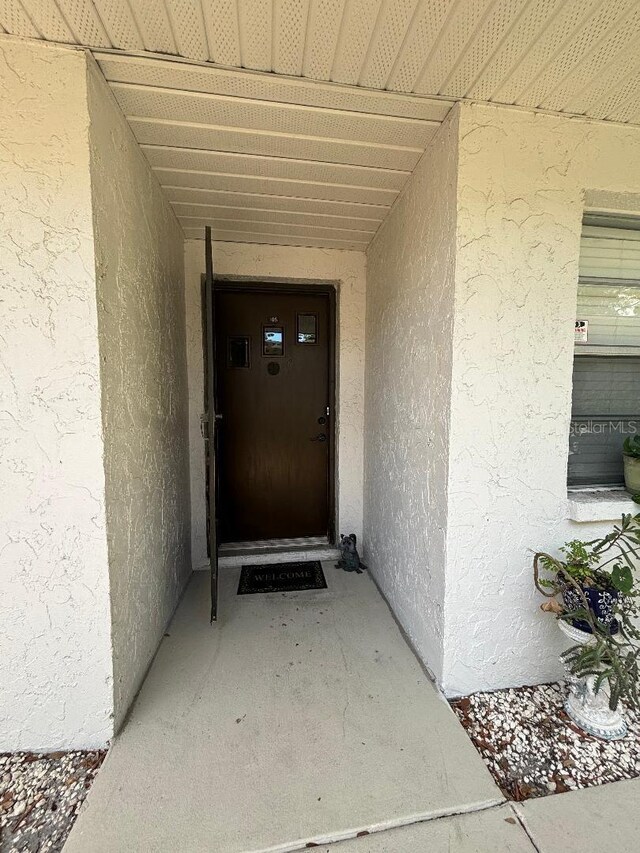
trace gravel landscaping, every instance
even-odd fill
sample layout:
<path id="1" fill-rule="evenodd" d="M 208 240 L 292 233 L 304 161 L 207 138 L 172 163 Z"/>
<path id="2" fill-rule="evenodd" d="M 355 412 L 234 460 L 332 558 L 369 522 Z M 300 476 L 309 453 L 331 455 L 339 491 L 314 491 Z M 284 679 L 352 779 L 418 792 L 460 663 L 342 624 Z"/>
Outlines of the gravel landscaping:
<path id="1" fill-rule="evenodd" d="M 74 751 L 43 754 L 26 753 L 0 754 L 0 853 L 40 853 L 44 851 L 60 851 L 106 753 L 102 751 Z"/>
<path id="2" fill-rule="evenodd" d="M 563 710 L 566 689 L 563 684 L 554 683 L 475 694 L 453 701 L 454 710 L 505 796 L 516 801 L 593 786 L 640 776 L 640 717 L 626 710 L 625 715 L 629 728 L 629 734 L 622 740 L 607 742 L 588 735 L 574 725 Z"/>

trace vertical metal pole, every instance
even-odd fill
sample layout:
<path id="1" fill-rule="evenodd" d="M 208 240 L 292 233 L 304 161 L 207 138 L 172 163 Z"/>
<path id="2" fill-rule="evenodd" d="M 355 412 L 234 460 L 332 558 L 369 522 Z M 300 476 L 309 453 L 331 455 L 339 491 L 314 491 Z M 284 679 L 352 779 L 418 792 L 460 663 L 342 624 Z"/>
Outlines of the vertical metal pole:
<path id="1" fill-rule="evenodd" d="M 211 623 L 217 621 L 218 593 L 217 517 L 216 498 L 216 427 L 215 404 L 215 346 L 213 284 L 213 263 L 211 227 L 205 226 L 205 301 L 206 315 L 204 319 L 206 330 L 207 352 L 207 372 L 206 431 L 208 447 L 209 471 L 208 475 L 209 507 L 210 574 L 211 600 Z"/>

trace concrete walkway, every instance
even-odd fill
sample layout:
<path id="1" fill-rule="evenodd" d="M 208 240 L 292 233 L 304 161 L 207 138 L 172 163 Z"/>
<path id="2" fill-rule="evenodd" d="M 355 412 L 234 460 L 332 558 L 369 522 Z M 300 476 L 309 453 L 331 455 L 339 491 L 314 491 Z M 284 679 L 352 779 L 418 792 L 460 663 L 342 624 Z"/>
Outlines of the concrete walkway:
<path id="1" fill-rule="evenodd" d="M 519 804 L 514 804 L 513 808 L 532 839 L 539 853 L 597 853 L 612 851 L 628 853 L 640 850 L 640 778 L 532 800 Z"/>
<path id="2" fill-rule="evenodd" d="M 448 850 L 451 838 L 461 841 L 453 850 L 529 851 L 529 840 L 511 812 L 503 815 L 502 796 L 448 705 L 440 699 L 405 642 L 388 609 L 368 575 L 346 574 L 325 563 L 328 589 L 298 593 L 236 596 L 239 569 L 224 570 L 219 624 L 208 624 L 208 576 L 196 573 L 165 638 L 125 728 L 115 742 L 66 845 L 64 853 L 176 853 L 290 851 L 406 824 L 416 825 L 344 843 L 338 851 Z M 438 821 L 439 816 L 489 809 L 466 817 Z"/>
<path id="3" fill-rule="evenodd" d="M 208 624 L 208 575 L 195 574 L 123 732 L 116 740 L 64 849 L 65 853 L 247 853 L 302 850 L 311 845 L 327 853 L 551 853 L 597 853 L 640 849 L 640 779 L 507 805 L 458 722 L 426 678 L 369 577 L 343 574 L 325 563 L 328 590 L 237 597 L 238 568 L 223 572 L 220 623 Z"/>

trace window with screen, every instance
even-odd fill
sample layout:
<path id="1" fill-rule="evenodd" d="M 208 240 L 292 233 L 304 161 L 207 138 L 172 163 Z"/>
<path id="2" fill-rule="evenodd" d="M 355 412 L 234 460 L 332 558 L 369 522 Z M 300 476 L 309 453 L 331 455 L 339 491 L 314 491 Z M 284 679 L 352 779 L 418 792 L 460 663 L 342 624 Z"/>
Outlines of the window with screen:
<path id="1" fill-rule="evenodd" d="M 572 415 L 569 449 L 568 486 L 615 486 L 624 484 L 622 447 L 625 437 L 640 432 L 640 220 L 624 217 L 590 217 L 585 218 L 581 243 L 573 382 Z"/>

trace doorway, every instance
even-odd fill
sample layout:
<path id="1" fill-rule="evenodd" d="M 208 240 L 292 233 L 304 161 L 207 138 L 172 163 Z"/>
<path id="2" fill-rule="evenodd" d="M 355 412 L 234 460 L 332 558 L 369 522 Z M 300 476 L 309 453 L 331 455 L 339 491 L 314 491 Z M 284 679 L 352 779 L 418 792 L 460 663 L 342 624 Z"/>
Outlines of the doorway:
<path id="1" fill-rule="evenodd" d="M 334 541 L 334 458 L 335 290 L 330 286 L 302 285 L 286 288 L 281 284 L 216 282 L 214 304 L 216 404 L 217 422 L 216 456 L 219 539 L 221 544 L 320 538 Z"/>

